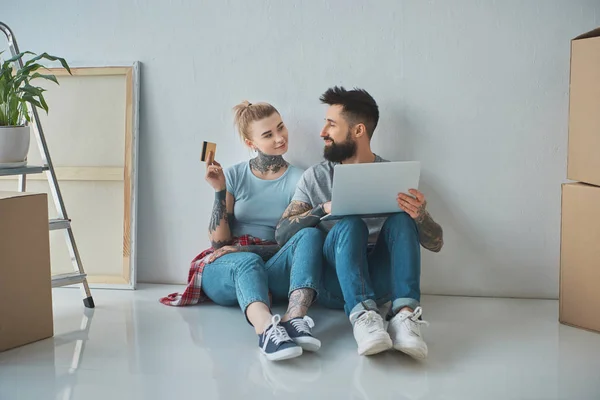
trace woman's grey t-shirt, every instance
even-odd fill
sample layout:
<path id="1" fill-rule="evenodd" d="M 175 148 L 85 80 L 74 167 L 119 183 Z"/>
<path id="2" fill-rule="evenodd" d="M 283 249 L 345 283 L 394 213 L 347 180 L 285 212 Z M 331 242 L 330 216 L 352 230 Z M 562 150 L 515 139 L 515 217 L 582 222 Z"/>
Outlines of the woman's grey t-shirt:
<path id="1" fill-rule="evenodd" d="M 331 200 L 334 169 L 335 163 L 328 161 L 324 161 L 307 169 L 303 174 L 299 181 L 294 195 L 292 200 L 302 202 L 309 204 L 314 208 Z M 363 218 L 369 229 L 369 242 L 374 243 L 377 239 L 377 237 L 386 218 Z M 340 220 L 321 221 L 318 227 L 327 233 Z M 374 162 L 389 162 L 376 154 Z"/>

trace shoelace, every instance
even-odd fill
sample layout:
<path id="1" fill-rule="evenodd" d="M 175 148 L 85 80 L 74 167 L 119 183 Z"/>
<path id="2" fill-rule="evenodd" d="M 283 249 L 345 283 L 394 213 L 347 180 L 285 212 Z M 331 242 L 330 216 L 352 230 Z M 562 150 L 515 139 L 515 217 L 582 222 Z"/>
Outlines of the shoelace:
<path id="1" fill-rule="evenodd" d="M 292 325 L 298 332 L 307 334 L 311 334 L 311 329 L 314 328 L 314 321 L 308 316 L 303 317 L 305 318 L 299 319 L 294 319 L 290 321 Z"/>
<path id="2" fill-rule="evenodd" d="M 365 312 L 361 311 L 358 313 L 364 313 L 356 320 L 355 325 L 363 326 L 368 327 L 374 324 L 379 323 L 383 323 L 382 317 L 375 311 L 370 310 Z M 350 316 L 351 321 L 356 313 L 355 313 Z"/>
<path id="3" fill-rule="evenodd" d="M 284 327 L 280 326 L 281 317 L 278 315 L 274 315 L 271 320 L 272 324 L 265 332 L 265 339 L 262 347 L 265 351 L 269 341 L 273 341 L 277 345 L 283 342 L 289 341 L 291 340 Z"/>
<path id="4" fill-rule="evenodd" d="M 421 325 L 429 326 L 429 322 L 418 319 L 420 318 L 422 314 L 422 309 L 419 305 L 413 312 L 414 313 L 408 314 L 408 313 L 400 315 L 399 318 L 400 322 L 403 322 L 408 319 L 409 320 L 416 324 Z"/>

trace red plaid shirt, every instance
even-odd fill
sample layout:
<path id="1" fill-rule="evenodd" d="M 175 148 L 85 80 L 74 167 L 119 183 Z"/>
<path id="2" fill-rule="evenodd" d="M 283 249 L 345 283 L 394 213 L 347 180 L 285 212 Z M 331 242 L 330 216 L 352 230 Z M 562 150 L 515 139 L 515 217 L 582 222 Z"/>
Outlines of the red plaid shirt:
<path id="1" fill-rule="evenodd" d="M 201 283 L 202 273 L 208 257 L 216 250 L 212 247 L 203 251 L 192 260 L 187 281 L 187 286 L 183 293 L 173 293 L 159 300 L 163 304 L 173 306 L 183 306 L 196 304 L 208 300 L 207 296 L 203 293 Z M 259 239 L 249 235 L 244 235 L 234 239 L 231 246 L 269 245 L 277 244 L 276 243 Z"/>

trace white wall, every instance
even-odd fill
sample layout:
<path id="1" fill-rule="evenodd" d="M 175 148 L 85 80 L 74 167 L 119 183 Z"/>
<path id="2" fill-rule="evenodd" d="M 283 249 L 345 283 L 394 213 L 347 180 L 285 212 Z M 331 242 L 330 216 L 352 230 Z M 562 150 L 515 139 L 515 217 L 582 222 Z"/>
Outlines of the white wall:
<path id="1" fill-rule="evenodd" d="M 422 188 L 429 199 L 430 211 L 445 229 L 445 249 L 437 255 L 423 251 L 423 290 L 428 293 L 479 295 L 557 297 L 558 280 L 560 213 L 560 184 L 565 181 L 566 166 L 569 52 L 569 39 L 600 24 L 600 3 L 594 0 L 426 1 L 306 1 L 302 2 L 244 1 L 63 1 L 57 3 L 35 0 L 3 6 L 1 20 L 13 28 L 22 50 L 45 51 L 66 57 L 73 65 L 103 65 L 138 60 L 142 62 L 139 230 L 139 280 L 147 282 L 184 282 L 191 258 L 208 245 L 206 233 L 213 197 L 198 159 L 202 139 L 219 142 L 218 158 L 225 166 L 249 157 L 232 130 L 231 106 L 244 99 L 270 101 L 278 107 L 290 129 L 290 160 L 304 167 L 319 161 L 322 144 L 318 136 L 325 108 L 318 103 L 319 94 L 333 84 L 367 88 L 381 105 L 381 120 L 372 143 L 375 151 L 390 160 L 417 159 L 423 162 Z"/>

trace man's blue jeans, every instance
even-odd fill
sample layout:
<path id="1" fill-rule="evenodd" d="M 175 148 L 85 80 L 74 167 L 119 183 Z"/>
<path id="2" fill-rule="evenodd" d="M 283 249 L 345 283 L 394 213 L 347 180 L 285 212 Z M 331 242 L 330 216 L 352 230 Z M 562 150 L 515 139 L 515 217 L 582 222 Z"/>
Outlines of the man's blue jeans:
<path id="1" fill-rule="evenodd" d="M 378 305 L 392 300 L 392 316 L 404 307 L 416 308 L 420 301 L 420 245 L 418 231 L 414 221 L 407 213 L 401 212 L 388 217 L 384 224 L 372 251 L 368 252 L 368 229 L 363 220 L 357 217 L 347 217 L 342 219 L 331 229 L 326 238 L 323 252 L 326 264 L 320 294 L 320 303 L 329 308 L 344 308 L 347 315 L 365 309 L 376 309 Z"/>
<path id="2" fill-rule="evenodd" d="M 322 275 L 323 265 L 322 249 L 324 244 L 325 234 L 316 228 L 305 228 L 292 237 L 278 252 L 265 263 L 260 256 L 253 253 L 239 252 L 227 254 L 219 258 L 205 267 L 202 276 L 202 288 L 205 294 L 214 302 L 220 305 L 229 306 L 239 305 L 245 315 L 248 306 L 254 302 L 261 302 L 269 306 L 269 290 L 275 300 L 287 299 L 294 290 L 305 288 L 313 289 L 318 293 Z"/>

